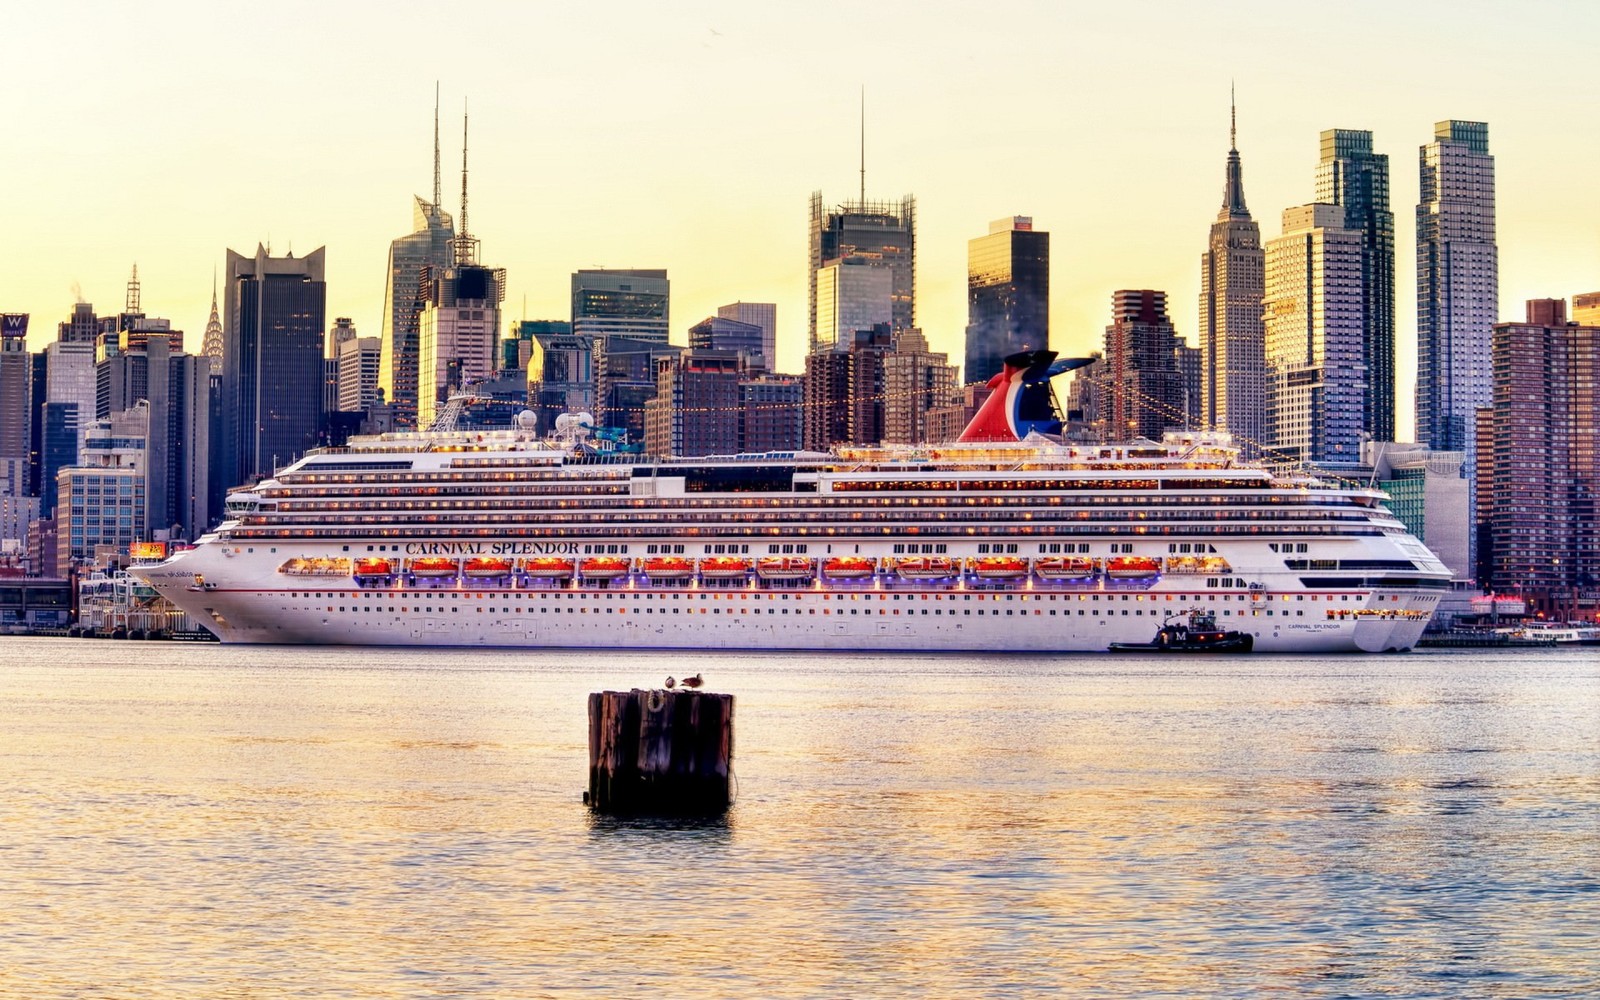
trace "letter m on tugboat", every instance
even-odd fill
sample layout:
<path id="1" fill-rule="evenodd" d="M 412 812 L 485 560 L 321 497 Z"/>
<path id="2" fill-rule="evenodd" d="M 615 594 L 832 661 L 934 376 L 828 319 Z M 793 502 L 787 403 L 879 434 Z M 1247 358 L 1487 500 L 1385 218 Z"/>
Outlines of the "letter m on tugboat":
<path id="1" fill-rule="evenodd" d="M 1108 646 L 1110 652 L 1198 653 L 1249 653 L 1253 648 L 1253 636 L 1245 632 L 1220 629 L 1213 612 L 1200 609 L 1193 609 L 1169 617 L 1159 629 L 1153 641 L 1146 643 L 1113 642 Z"/>

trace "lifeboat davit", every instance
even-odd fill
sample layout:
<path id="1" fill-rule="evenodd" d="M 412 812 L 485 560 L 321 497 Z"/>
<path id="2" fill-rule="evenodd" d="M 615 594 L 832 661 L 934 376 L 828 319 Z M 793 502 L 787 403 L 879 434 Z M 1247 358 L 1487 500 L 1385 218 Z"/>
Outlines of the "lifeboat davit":
<path id="1" fill-rule="evenodd" d="M 813 577 L 815 570 L 815 563 L 809 558 L 794 556 L 773 556 L 759 559 L 756 564 L 756 572 L 763 580 L 808 580 Z"/>
<path id="2" fill-rule="evenodd" d="M 586 578 L 602 580 L 613 580 L 627 575 L 631 567 L 629 559 L 615 556 L 603 556 L 583 560 L 579 568 L 580 575 Z"/>
<path id="3" fill-rule="evenodd" d="M 1106 576 L 1113 579 L 1150 579 L 1160 576 L 1161 566 L 1159 559 L 1136 556 L 1121 556 L 1108 559 L 1106 565 Z"/>
<path id="4" fill-rule="evenodd" d="M 441 557 L 424 557 L 411 560 L 409 567 L 411 573 L 417 577 L 438 578 L 456 576 L 459 570 L 457 562 L 453 559 Z"/>
<path id="5" fill-rule="evenodd" d="M 360 578 L 389 577 L 395 572 L 391 560 L 379 558 L 362 558 L 355 561 L 354 565 L 353 576 Z"/>
<path id="6" fill-rule="evenodd" d="M 745 578 L 749 573 L 750 565 L 747 560 L 734 557 L 718 556 L 704 559 L 700 561 L 700 571 L 703 578 L 710 580 L 724 580 Z"/>
<path id="7" fill-rule="evenodd" d="M 823 568 L 823 576 L 835 580 L 857 580 L 871 577 L 875 570 L 874 562 L 870 558 L 858 556 L 841 556 L 827 559 Z"/>
<path id="8" fill-rule="evenodd" d="M 647 559 L 644 564 L 644 574 L 653 581 L 672 581 L 686 579 L 692 575 L 694 567 L 689 559 L 681 557 L 659 557 Z"/>
<path id="9" fill-rule="evenodd" d="M 1095 560 L 1087 557 L 1044 557 L 1034 561 L 1034 572 L 1042 580 L 1053 581 L 1090 579 L 1096 574 Z"/>
<path id="10" fill-rule="evenodd" d="M 973 559 L 973 572 L 978 578 L 986 580 L 1014 580 L 1024 578 L 1028 572 L 1028 563 L 1026 559 L 1012 556 L 990 556 Z"/>
<path id="11" fill-rule="evenodd" d="M 573 560 L 557 557 L 535 557 L 523 561 L 523 572 L 532 579 L 563 579 L 570 578 L 575 570 Z"/>
<path id="12" fill-rule="evenodd" d="M 949 579 L 957 574 L 957 568 L 955 560 L 949 557 L 937 556 L 921 556 L 901 560 L 895 565 L 896 572 L 902 579 L 920 581 Z"/>
<path id="13" fill-rule="evenodd" d="M 503 576 L 510 574 L 514 568 L 512 560 L 496 557 L 474 557 L 466 560 L 463 571 L 467 577 L 478 578 L 487 578 Z"/>

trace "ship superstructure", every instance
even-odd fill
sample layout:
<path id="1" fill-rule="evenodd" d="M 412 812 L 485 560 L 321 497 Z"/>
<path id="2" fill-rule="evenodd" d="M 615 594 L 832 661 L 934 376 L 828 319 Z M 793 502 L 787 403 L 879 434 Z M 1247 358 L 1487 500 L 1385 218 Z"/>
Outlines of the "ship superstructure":
<path id="1" fill-rule="evenodd" d="M 380 435 L 312 453 L 257 486 L 230 495 L 227 521 L 193 548 L 135 572 L 227 642 L 654 648 L 1105 651 L 1112 642 L 1146 642 L 1175 613 L 1211 614 L 1223 629 L 1250 634 L 1255 651 L 1386 651 L 1413 647 L 1450 583 L 1448 569 L 1386 509 L 1382 492 L 1244 465 L 1225 434 L 1194 432 L 1117 444 L 1067 444 L 1048 434 L 1046 379 L 1075 365 L 1042 352 L 1008 358 L 994 393 L 958 443 L 931 447 L 848 448 L 832 453 L 776 453 L 640 463 L 549 445 L 525 429 Z"/>

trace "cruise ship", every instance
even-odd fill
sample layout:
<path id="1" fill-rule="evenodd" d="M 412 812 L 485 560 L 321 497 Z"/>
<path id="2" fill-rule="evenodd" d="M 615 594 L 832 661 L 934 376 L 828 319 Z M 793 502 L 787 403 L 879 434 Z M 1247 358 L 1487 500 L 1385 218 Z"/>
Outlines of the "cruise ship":
<path id="1" fill-rule="evenodd" d="M 841 448 L 832 453 L 777 453 L 648 462 L 606 460 L 537 438 L 526 419 L 516 430 L 379 435 L 311 453 L 264 481 L 229 495 L 226 521 L 191 548 L 133 571 L 227 643 L 561 647 L 596 649 L 1106 651 L 1112 642 L 1149 642 L 1170 618 L 1210 612 L 1222 628 L 1250 634 L 1257 653 L 1381 652 L 1411 649 L 1449 586 L 1448 569 L 1387 510 L 1382 492 L 1303 476 L 1284 477 L 1245 462 L 1224 434 L 1195 432 L 1114 444 L 1064 443 L 1048 401 L 1047 379 L 1078 363 L 1040 352 L 1009 358 L 989 399 L 957 442 L 938 446 Z"/>

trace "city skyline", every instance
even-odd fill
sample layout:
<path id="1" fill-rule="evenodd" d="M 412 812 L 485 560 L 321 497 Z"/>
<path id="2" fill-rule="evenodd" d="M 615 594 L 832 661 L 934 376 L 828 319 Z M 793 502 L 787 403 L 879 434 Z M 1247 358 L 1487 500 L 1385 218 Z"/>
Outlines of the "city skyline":
<path id="1" fill-rule="evenodd" d="M 1179 336 L 1197 344 L 1195 259 L 1214 214 L 1226 144 L 1229 77 L 1239 78 L 1239 146 L 1263 240 L 1276 238 L 1278 212 L 1304 202 L 1326 128 L 1372 130 L 1376 152 L 1390 156 L 1396 251 L 1397 424 L 1408 437 L 1416 360 L 1413 265 L 1416 150 L 1446 118 L 1489 122 L 1495 138 L 1501 255 L 1500 319 L 1516 318 L 1525 299 L 1588 292 L 1600 283 L 1599 196 L 1582 182 L 1598 140 L 1567 124 L 1582 118 L 1580 60 L 1552 58 L 1538 81 L 1437 69 L 1403 54 L 1420 46 L 1450 46 L 1456 65 L 1485 65 L 1518 45 L 1572 55 L 1598 13 L 1546 4 L 1488 31 L 1491 14 L 1464 21 L 1434 3 L 1400 13 L 1366 4 L 1351 12 L 1383 26 L 1337 84 L 1303 58 L 1300 15 L 1249 4 L 1230 15 L 1063 12 L 1044 5 L 1013 5 L 971 25 L 956 10 L 889 7 L 852 16 L 859 31 L 888 38 L 901 59 L 896 74 L 866 74 L 844 54 L 823 57 L 837 88 L 813 85 L 824 20 L 799 8 L 758 11 L 712 3 L 690 13 L 635 7 L 620 21 L 589 12 L 494 9 L 505 39 L 470 66 L 408 66 L 398 78 L 382 58 L 350 51 L 356 36 L 376 53 L 419 29 L 421 10 L 373 19 L 365 6 L 333 11 L 314 40 L 267 27 L 250 53 L 229 52 L 223 26 L 107 9 L 104 28 L 78 39 L 72 12 L 32 11 L 20 26 L 18 78 L 37 82 L 8 101 L 15 142 L 1 156 L 16 189 L 1 272 L 0 309 L 31 313 L 29 347 L 40 349 L 80 297 L 109 312 L 137 262 L 150 312 L 169 317 L 195 352 L 210 309 L 211 276 L 227 247 L 269 242 L 275 255 L 328 246 L 328 315 L 350 315 L 362 331 L 382 330 L 384 254 L 407 225 L 411 198 L 431 189 L 433 88 L 441 80 L 445 162 L 460 153 L 452 137 L 464 97 L 472 100 L 474 227 L 508 271 L 507 318 L 566 319 L 568 275 L 584 267 L 666 268 L 673 279 L 674 342 L 722 303 L 741 300 L 778 303 L 778 369 L 798 372 L 805 349 L 807 275 L 800 261 L 810 191 L 844 201 L 860 190 L 860 85 L 865 84 L 865 194 L 870 198 L 917 197 L 917 318 L 934 350 L 963 355 L 966 241 L 994 218 L 1023 213 L 1053 234 L 1052 348 L 1082 354 L 1097 346 L 1113 289 L 1147 287 L 1168 292 Z M 271 76 L 270 94 L 248 123 L 229 115 L 229 88 L 195 83 L 232 72 Z M 1103 49 L 1106 39 L 1137 35 L 1169 55 L 1164 82 L 1144 79 Z M 181 51 L 171 63 L 110 82 L 97 51 Z M 62 75 L 46 61 L 52 37 L 82 40 L 85 69 Z M 1213 58 L 1241 20 L 1253 26 L 1246 70 Z M 602 51 L 636 68 L 600 80 L 583 68 Z M 114 137 L 139 155 L 89 156 L 81 152 L 95 137 Z M 1004 57 L 1009 76 L 996 85 L 992 68 Z"/>

